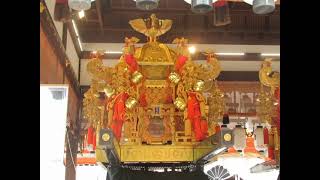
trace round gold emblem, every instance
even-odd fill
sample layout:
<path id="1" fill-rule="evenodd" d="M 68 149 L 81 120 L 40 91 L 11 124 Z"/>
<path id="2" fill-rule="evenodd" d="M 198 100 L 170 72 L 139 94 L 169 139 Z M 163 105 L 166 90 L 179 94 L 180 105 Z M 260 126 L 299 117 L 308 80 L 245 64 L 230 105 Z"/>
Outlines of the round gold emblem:
<path id="1" fill-rule="evenodd" d="M 230 141 L 231 139 L 231 135 L 228 133 L 224 135 L 224 140 L 226 141 Z"/>
<path id="2" fill-rule="evenodd" d="M 110 139 L 110 135 L 106 133 L 102 135 L 102 137 L 103 141 L 108 141 Z"/>

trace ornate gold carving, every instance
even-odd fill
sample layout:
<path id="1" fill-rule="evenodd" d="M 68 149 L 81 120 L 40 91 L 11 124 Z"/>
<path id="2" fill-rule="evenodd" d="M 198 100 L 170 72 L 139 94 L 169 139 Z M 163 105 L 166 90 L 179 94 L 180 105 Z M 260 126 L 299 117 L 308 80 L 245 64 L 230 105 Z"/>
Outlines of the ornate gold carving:
<path id="1" fill-rule="evenodd" d="M 171 20 L 159 20 L 154 14 L 148 20 L 138 19 L 129 22 L 134 29 L 148 36 L 149 42 L 141 47 L 135 47 L 136 43 L 140 40 L 134 37 L 124 39 L 125 43 L 123 50 L 123 55 L 115 67 L 107 67 L 103 65 L 102 56 L 101 52 L 97 52 L 92 58 L 87 65 L 88 72 L 92 75 L 92 82 L 89 90 L 86 92 L 84 102 L 84 116 L 91 124 L 95 124 L 98 127 L 110 127 L 113 120 L 113 112 L 114 104 L 117 98 L 125 92 L 129 97 L 125 102 L 124 129 L 119 143 L 114 139 L 117 151 L 120 155 L 121 162 L 170 162 L 193 161 L 202 156 L 214 147 L 211 145 L 207 145 L 200 148 L 193 146 L 197 144 L 190 120 L 187 117 L 187 108 L 188 94 L 191 92 L 196 94 L 196 98 L 200 105 L 201 119 L 209 122 L 209 135 L 214 134 L 215 125 L 224 109 L 223 94 L 213 82 L 218 76 L 221 70 L 220 65 L 213 52 L 209 51 L 204 54 L 207 56 L 207 64 L 200 65 L 193 62 L 188 49 L 188 40 L 184 38 L 176 39 L 172 42 L 177 44 L 177 49 L 172 49 L 163 44 L 156 41 L 156 38 L 170 29 L 172 23 Z M 138 64 L 138 68 L 135 72 L 129 71 L 129 66 L 124 58 L 129 57 L 126 55 L 133 55 L 136 59 Z M 181 69 L 175 69 L 176 60 L 179 54 L 189 58 Z M 203 93 L 205 90 L 209 94 L 208 103 Z M 105 93 L 106 97 L 104 100 L 100 93 Z M 171 143 L 171 145 L 163 146 L 160 145 Z M 102 137 L 102 140 L 109 139 L 106 137 Z"/>
<path id="2" fill-rule="evenodd" d="M 272 70 L 271 63 L 271 59 L 266 59 L 262 64 L 261 68 L 259 72 L 259 76 L 260 82 L 264 85 L 268 87 L 271 87 L 272 91 L 271 89 L 272 93 L 275 89 L 276 88 L 280 86 L 280 73 L 278 72 L 273 72 Z"/>
<path id="3" fill-rule="evenodd" d="M 44 6 L 43 2 L 40 2 L 40 13 L 42 13 L 45 9 L 45 4 Z"/>

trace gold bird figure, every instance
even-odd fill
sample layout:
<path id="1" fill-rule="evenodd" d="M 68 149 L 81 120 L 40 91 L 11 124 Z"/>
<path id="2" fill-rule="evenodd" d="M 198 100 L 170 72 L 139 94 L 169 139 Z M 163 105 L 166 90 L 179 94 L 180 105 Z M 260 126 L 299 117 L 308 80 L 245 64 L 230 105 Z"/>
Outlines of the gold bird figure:
<path id="1" fill-rule="evenodd" d="M 129 21 L 129 23 L 133 29 L 145 35 L 149 38 L 149 42 L 155 42 L 157 37 L 165 33 L 169 30 L 171 29 L 172 24 L 172 20 L 164 19 L 166 20 L 158 19 L 155 14 L 151 14 L 150 18 L 144 19 L 136 19 Z"/>

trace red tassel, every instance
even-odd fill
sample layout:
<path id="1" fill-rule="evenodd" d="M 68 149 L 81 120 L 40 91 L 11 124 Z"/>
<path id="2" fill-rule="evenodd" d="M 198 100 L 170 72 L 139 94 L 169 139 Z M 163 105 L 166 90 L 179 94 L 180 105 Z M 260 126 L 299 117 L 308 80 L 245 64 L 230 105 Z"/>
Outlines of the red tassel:
<path id="1" fill-rule="evenodd" d="M 184 65 L 188 58 L 185 56 L 180 55 L 177 60 L 175 65 L 175 69 L 178 71 L 182 70 L 181 69 Z"/>
<path id="2" fill-rule="evenodd" d="M 216 125 L 215 129 L 216 131 L 216 133 L 220 133 L 221 129 L 220 125 Z"/>
<path id="3" fill-rule="evenodd" d="M 87 145 L 92 145 L 93 143 L 93 132 L 94 134 L 93 129 L 94 128 L 90 127 L 88 128 L 87 139 Z"/>
<path id="4" fill-rule="evenodd" d="M 263 133 L 264 133 L 264 144 L 269 144 L 269 135 L 268 130 L 265 126 Z"/>
<path id="5" fill-rule="evenodd" d="M 125 60 L 129 67 L 129 69 L 132 73 L 133 72 L 137 71 L 138 67 L 137 61 L 136 60 L 132 54 L 126 54 L 125 56 Z"/>
<path id="6" fill-rule="evenodd" d="M 272 147 L 268 147 L 268 158 L 273 159 L 275 159 L 274 148 Z"/>
<path id="7" fill-rule="evenodd" d="M 121 94 L 117 96 L 119 97 L 116 98 L 113 111 L 114 111 L 113 116 L 113 122 L 111 126 L 111 127 L 113 130 L 115 136 L 119 141 L 121 137 L 121 136 L 123 121 L 124 123 L 125 107 L 125 101 L 127 100 L 128 96 L 128 94 L 124 93 Z"/>
<path id="8" fill-rule="evenodd" d="M 96 132 L 94 132 L 93 135 L 93 141 L 92 139 L 93 143 L 93 150 L 97 149 L 96 148 Z"/>
<path id="9" fill-rule="evenodd" d="M 207 125 L 203 125 L 203 127 L 201 127 L 201 118 L 200 105 L 197 99 L 196 100 L 196 95 L 193 93 L 189 93 L 188 104 L 187 102 L 188 115 L 188 119 L 190 119 L 192 126 L 194 133 L 195 131 L 196 140 L 199 141 L 203 140 L 205 137 L 205 133 L 206 135 L 207 131 L 204 132 L 204 130 L 208 128 Z"/>

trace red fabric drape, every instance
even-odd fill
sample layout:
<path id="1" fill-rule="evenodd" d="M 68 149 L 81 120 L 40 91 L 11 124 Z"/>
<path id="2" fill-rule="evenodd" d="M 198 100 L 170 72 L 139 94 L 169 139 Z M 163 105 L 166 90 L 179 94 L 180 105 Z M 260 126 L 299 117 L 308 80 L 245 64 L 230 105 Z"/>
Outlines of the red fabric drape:
<path id="1" fill-rule="evenodd" d="M 195 134 L 196 140 L 199 141 L 203 140 L 206 136 L 207 130 L 206 132 L 207 127 L 206 129 L 201 129 L 206 127 L 205 126 L 204 124 L 202 128 L 201 125 L 201 117 L 200 104 L 197 99 L 196 96 L 196 94 L 191 92 L 192 93 L 188 93 L 189 97 L 188 98 L 187 106 L 188 114 L 188 119 L 190 119 L 192 126 L 192 128 Z"/>
<path id="2" fill-rule="evenodd" d="M 269 133 L 267 128 L 265 127 L 263 132 L 264 134 L 264 144 L 269 144 Z"/>
<path id="3" fill-rule="evenodd" d="M 178 71 L 179 72 L 185 63 L 187 61 L 188 57 L 180 55 L 177 60 L 175 66 L 176 71 Z"/>
<path id="4" fill-rule="evenodd" d="M 128 94 L 124 93 L 120 93 L 116 98 L 113 110 L 113 119 L 111 127 L 115 136 L 119 141 L 121 137 L 122 128 L 123 122 L 124 124 L 125 106 L 125 101 L 127 100 L 128 96 Z"/>
<path id="5" fill-rule="evenodd" d="M 129 67 L 129 69 L 132 73 L 133 72 L 137 71 L 138 67 L 138 64 L 136 60 L 132 54 L 126 54 L 125 56 L 125 60 Z"/>
<path id="6" fill-rule="evenodd" d="M 92 145 L 93 143 L 93 137 L 94 131 L 92 127 L 90 127 L 88 128 L 87 137 L 87 145 Z"/>

